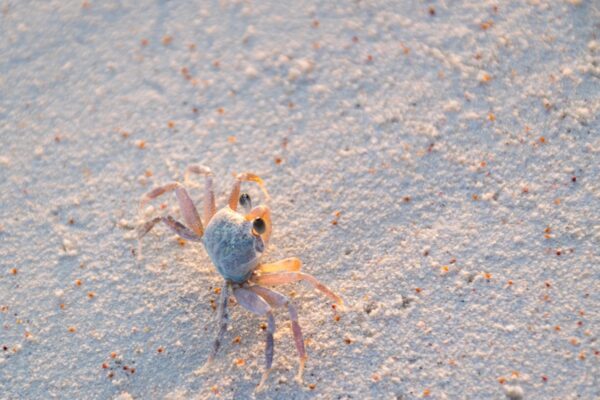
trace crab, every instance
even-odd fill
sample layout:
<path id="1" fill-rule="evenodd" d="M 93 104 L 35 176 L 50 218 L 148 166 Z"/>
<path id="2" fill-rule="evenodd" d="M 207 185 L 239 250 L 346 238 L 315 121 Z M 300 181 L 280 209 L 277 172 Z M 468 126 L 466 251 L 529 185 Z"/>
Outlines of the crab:
<path id="1" fill-rule="evenodd" d="M 191 165 L 185 169 L 184 182 L 188 187 L 190 174 L 204 175 L 205 183 L 202 220 L 184 185 L 178 182 L 172 182 L 155 188 L 141 197 L 140 211 L 152 200 L 168 192 L 175 192 L 185 224 L 176 220 L 171 216 L 160 216 L 143 223 L 138 228 L 139 254 L 141 258 L 141 239 L 160 221 L 182 238 L 189 241 L 202 243 L 217 271 L 224 278 L 217 309 L 218 331 L 207 360 L 197 372 L 202 373 L 208 370 L 221 347 L 228 325 L 227 305 L 231 294 L 241 306 L 252 313 L 267 319 L 265 358 L 265 369 L 256 390 L 262 390 L 273 364 L 275 323 L 273 308 L 287 307 L 300 367 L 295 379 L 301 383 L 307 355 L 296 309 L 288 297 L 264 286 L 273 286 L 300 281 L 306 281 L 340 306 L 342 302 L 341 298 L 311 275 L 301 272 L 302 263 L 300 259 L 293 257 L 274 262 L 264 263 L 260 259 L 268 245 L 272 230 L 269 206 L 263 205 L 252 207 L 251 197 L 246 193 L 240 194 L 241 182 L 254 182 L 260 186 L 267 200 L 269 195 L 261 178 L 253 173 L 237 173 L 226 207 L 216 210 L 213 186 L 213 174 L 207 166 Z M 240 213 L 238 205 L 243 209 Z"/>

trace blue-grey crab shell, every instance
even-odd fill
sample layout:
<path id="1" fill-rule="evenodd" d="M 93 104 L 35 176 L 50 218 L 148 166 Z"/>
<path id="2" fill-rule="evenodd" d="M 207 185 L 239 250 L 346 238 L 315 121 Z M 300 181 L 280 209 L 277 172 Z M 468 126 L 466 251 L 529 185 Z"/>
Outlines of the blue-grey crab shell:
<path id="1" fill-rule="evenodd" d="M 209 256 L 220 274 L 227 280 L 237 283 L 242 283 L 246 281 L 257 266 L 261 255 L 264 250 L 264 244 L 261 238 L 252 234 L 252 221 L 248 221 L 240 214 L 227 207 L 217 212 L 210 221 L 204 233 L 203 242 Z"/>

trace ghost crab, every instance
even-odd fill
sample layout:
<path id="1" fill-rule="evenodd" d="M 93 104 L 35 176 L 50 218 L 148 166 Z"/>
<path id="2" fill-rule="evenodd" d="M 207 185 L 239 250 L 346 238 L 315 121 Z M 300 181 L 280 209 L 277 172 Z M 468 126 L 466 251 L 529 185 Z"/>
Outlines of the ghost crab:
<path id="1" fill-rule="evenodd" d="M 216 211 L 213 187 L 213 175 L 210 169 L 204 166 L 192 165 L 185 170 L 184 181 L 188 185 L 190 174 L 197 174 L 205 177 L 205 185 L 202 221 L 184 185 L 177 182 L 172 182 L 154 189 L 142 196 L 140 203 L 140 210 L 150 201 L 168 192 L 174 191 L 178 201 L 185 225 L 170 216 L 156 217 L 142 224 L 138 230 L 138 238 L 140 245 L 138 252 L 141 256 L 141 240 L 157 223 L 162 222 L 178 235 L 186 240 L 203 243 L 209 257 L 224 280 L 220 293 L 217 316 L 219 325 L 218 333 L 206 362 L 197 372 L 205 372 L 215 357 L 223 341 L 228 322 L 227 305 L 231 293 L 242 307 L 253 313 L 267 318 L 265 361 L 265 370 L 257 389 L 261 389 L 265 383 L 271 370 L 274 351 L 275 320 L 273 314 L 273 308 L 287 307 L 299 361 L 299 368 L 296 379 L 301 382 L 305 363 L 307 356 L 296 309 L 290 300 L 282 294 L 265 287 L 300 281 L 306 281 L 338 304 L 342 304 L 342 299 L 312 276 L 300 271 L 302 264 L 299 258 L 287 258 L 273 263 L 262 263 L 260 260 L 269 242 L 271 231 L 270 209 L 265 205 L 253 207 L 249 195 L 240 193 L 242 182 L 254 182 L 258 184 L 267 198 L 270 198 L 263 182 L 257 175 L 250 173 L 237 174 L 226 207 Z M 238 204 L 242 206 L 244 213 L 238 211 Z"/>

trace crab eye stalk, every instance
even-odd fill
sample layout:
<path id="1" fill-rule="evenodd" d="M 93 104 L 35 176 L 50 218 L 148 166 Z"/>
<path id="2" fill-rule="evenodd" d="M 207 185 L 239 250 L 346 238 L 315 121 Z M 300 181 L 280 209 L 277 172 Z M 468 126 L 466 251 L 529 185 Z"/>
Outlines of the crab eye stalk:
<path id="1" fill-rule="evenodd" d="M 245 212 L 250 212 L 250 211 L 252 207 L 252 202 L 250 197 L 249 194 L 245 193 L 242 193 L 239 199 L 239 204 L 247 211 Z"/>
<path id="2" fill-rule="evenodd" d="M 259 235 L 263 234 L 266 230 L 266 226 L 265 221 L 261 218 L 256 218 L 253 222 L 253 231 L 258 235 Z"/>

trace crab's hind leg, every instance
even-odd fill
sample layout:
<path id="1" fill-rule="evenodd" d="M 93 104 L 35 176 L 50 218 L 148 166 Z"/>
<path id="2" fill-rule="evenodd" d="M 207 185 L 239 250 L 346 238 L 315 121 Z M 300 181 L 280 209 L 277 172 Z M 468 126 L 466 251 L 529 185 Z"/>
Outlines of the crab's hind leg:
<path id="1" fill-rule="evenodd" d="M 235 288 L 233 292 L 238 303 L 252 313 L 262 316 L 266 316 L 268 321 L 265 354 L 265 369 L 260 382 L 256 390 L 260 391 L 263 387 L 267 379 L 272 366 L 274 350 L 274 341 L 273 337 L 275 330 L 275 320 L 271 310 L 271 307 L 266 300 L 253 291 L 243 288 Z"/>
<path id="2" fill-rule="evenodd" d="M 184 186 L 177 182 L 172 182 L 165 185 L 158 187 L 143 195 L 140 201 L 140 210 L 150 201 L 158 197 L 167 192 L 174 191 L 178 200 L 182 214 L 186 223 L 197 235 L 202 236 L 203 234 L 203 224 L 191 199 Z"/>
<path id="3" fill-rule="evenodd" d="M 198 165 L 191 165 L 186 168 L 184 176 L 184 181 L 186 185 L 190 183 L 189 175 L 193 173 L 198 175 L 205 176 L 205 187 L 203 205 L 203 220 L 205 225 L 207 225 L 216 211 L 215 200 L 213 186 L 213 174 L 209 167 Z"/>
<path id="4" fill-rule="evenodd" d="M 229 207 L 233 210 L 237 210 L 238 203 L 240 194 L 241 183 L 244 181 L 249 181 L 256 182 L 260 187 L 265 195 L 267 199 L 269 199 L 269 195 L 263 182 L 260 177 L 252 173 L 245 172 L 236 175 L 235 181 L 231 191 L 228 203 Z"/>
<path id="5" fill-rule="evenodd" d="M 201 374 L 207 371 L 217 354 L 223 341 L 227 329 L 228 323 L 227 305 L 230 293 L 230 283 L 225 282 L 221 288 L 221 292 L 217 312 L 217 318 L 219 326 L 218 332 L 213 344 L 213 346 L 207 360 L 203 366 L 196 370 L 195 374 Z"/>
<path id="6" fill-rule="evenodd" d="M 281 293 L 256 285 L 250 287 L 249 290 L 252 290 L 264 299 L 273 307 L 283 307 L 287 306 L 290 317 L 295 344 L 299 359 L 299 370 L 296 378 L 298 382 L 302 382 L 302 379 L 305 363 L 307 359 L 302 332 L 298 320 L 298 315 L 296 309 L 289 299 Z"/>
<path id="7" fill-rule="evenodd" d="M 251 278 L 252 282 L 262 286 L 271 286 L 284 284 L 299 281 L 307 281 L 315 288 L 340 305 L 344 304 L 341 298 L 311 275 L 300 272 L 276 272 L 274 273 L 270 273 L 255 275 Z"/>
<path id="8" fill-rule="evenodd" d="M 157 187 L 142 196 L 139 207 L 140 211 L 150 201 L 168 192 L 174 191 L 178 200 L 182 214 L 186 223 L 190 228 L 187 227 L 169 216 L 165 217 L 158 217 L 144 223 L 138 228 L 138 257 L 141 257 L 141 239 L 161 220 L 180 236 L 190 240 L 199 241 L 202 236 L 204 231 L 202 222 L 192 201 L 185 188 L 179 182 L 172 182 L 165 185 Z"/>

